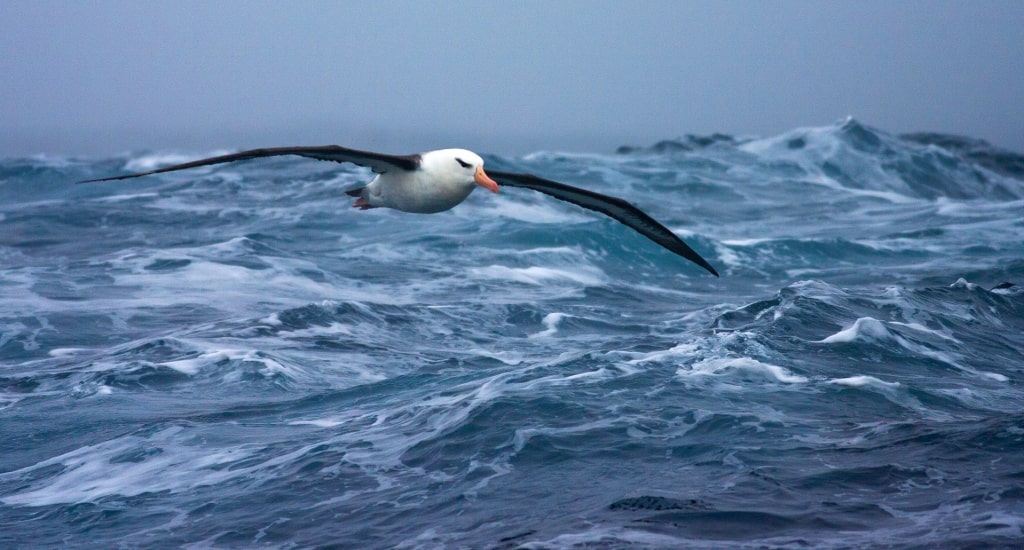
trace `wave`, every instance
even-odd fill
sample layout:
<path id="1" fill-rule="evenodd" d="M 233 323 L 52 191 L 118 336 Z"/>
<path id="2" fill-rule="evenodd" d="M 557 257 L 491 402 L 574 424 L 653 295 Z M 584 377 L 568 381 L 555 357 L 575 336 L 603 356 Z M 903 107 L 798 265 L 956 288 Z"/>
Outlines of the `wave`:
<path id="1" fill-rule="evenodd" d="M 619 154 L 684 154 L 709 148 L 734 148 L 754 154 L 764 162 L 786 163 L 793 167 L 800 178 L 851 191 L 893 193 L 915 198 L 932 199 L 943 197 L 958 199 L 985 198 L 997 200 L 1012 200 L 1024 197 L 1024 155 L 1000 149 L 980 140 L 935 133 L 916 133 L 897 136 L 869 126 L 849 117 L 831 126 L 796 129 L 774 137 L 758 139 L 749 138 L 739 139 L 723 134 L 715 134 L 706 137 L 687 136 L 678 140 L 665 140 L 649 147 L 640 148 L 625 146 L 619 148 Z"/>
<path id="2" fill-rule="evenodd" d="M 691 136 L 617 154 L 540 152 L 518 157 L 487 156 L 488 166 L 542 175 L 629 199 L 676 232 L 724 273 L 710 278 L 613 221 L 525 190 L 473 195 L 454 211 L 433 216 L 353 210 L 344 190 L 370 176 L 362 169 L 286 157 L 126 182 L 75 185 L 70 182 L 179 160 L 173 153 L 142 152 L 101 159 L 30 158 L 0 161 L 0 474 L 0 545 L 186 546 L 561 547 L 1011 545 L 1019 535 L 1024 309 L 1020 178 L 1013 157 L 980 142 L 936 136 L 895 136 L 851 119 L 771 137 Z"/>

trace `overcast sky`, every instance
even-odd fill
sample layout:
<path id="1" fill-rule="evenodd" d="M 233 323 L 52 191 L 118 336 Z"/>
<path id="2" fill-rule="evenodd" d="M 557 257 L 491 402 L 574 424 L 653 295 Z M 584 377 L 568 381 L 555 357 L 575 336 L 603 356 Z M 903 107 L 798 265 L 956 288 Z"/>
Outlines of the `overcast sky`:
<path id="1" fill-rule="evenodd" d="M 782 1 L 685 2 L 629 1 L 402 2 L 112 1 L 3 0 L 0 4 L 0 157 L 40 153 L 103 155 L 131 150 L 174 149 L 185 151 L 328 143 L 400 153 L 455 146 L 496 153 L 519 153 L 536 150 L 610 151 L 620 144 L 644 145 L 685 134 L 773 135 L 796 127 L 827 125 L 847 115 L 890 132 L 937 131 L 978 137 L 1024 152 L 1024 0 L 800 2 Z"/>

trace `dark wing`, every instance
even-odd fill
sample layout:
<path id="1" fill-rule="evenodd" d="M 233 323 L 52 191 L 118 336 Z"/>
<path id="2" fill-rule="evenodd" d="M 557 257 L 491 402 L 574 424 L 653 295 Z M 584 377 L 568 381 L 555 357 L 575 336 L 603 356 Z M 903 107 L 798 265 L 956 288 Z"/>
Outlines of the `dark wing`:
<path id="1" fill-rule="evenodd" d="M 489 176 L 503 186 L 528 188 L 606 215 L 632 228 L 651 240 L 669 250 L 699 265 L 717 277 L 718 273 L 707 261 L 663 225 L 630 203 L 620 198 L 605 195 L 527 174 L 487 171 Z"/>
<path id="2" fill-rule="evenodd" d="M 355 150 L 333 145 L 326 146 L 298 146 L 255 149 L 178 164 L 144 172 L 81 181 L 80 183 L 126 179 L 149 175 L 223 163 L 273 156 L 294 155 L 321 160 L 339 162 L 347 162 L 371 168 L 376 174 L 394 170 L 414 171 L 420 167 L 420 155 L 393 155 Z"/>

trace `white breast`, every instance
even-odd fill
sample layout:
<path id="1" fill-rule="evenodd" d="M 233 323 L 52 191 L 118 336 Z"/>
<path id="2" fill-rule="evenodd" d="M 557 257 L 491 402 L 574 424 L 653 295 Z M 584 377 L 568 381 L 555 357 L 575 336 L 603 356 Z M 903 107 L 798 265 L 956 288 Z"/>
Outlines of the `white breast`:
<path id="1" fill-rule="evenodd" d="M 439 178 L 424 169 L 410 172 L 391 172 L 379 175 L 368 185 L 370 203 L 376 206 L 385 207 L 412 213 L 435 213 L 447 210 L 463 202 L 474 189 L 474 185 L 447 178 Z"/>

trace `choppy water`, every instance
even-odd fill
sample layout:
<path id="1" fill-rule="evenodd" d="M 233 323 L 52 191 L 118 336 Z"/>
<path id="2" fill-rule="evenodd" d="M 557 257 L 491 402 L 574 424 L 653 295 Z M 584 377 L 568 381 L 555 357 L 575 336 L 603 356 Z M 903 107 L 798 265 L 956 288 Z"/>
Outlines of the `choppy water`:
<path id="1" fill-rule="evenodd" d="M 1013 546 L 1024 541 L 1024 294 L 1024 282 L 1024 158 L 974 141 L 933 135 L 895 136 L 850 120 L 764 139 L 690 138 L 612 154 L 535 153 L 517 159 L 485 155 L 489 168 L 530 172 L 629 199 L 676 231 L 724 274 L 719 280 L 608 219 L 526 190 L 476 194 L 454 211 L 431 216 L 351 209 L 342 191 L 370 179 L 364 169 L 299 159 L 270 159 L 120 182 L 80 185 L 71 182 L 203 156 L 150 153 L 99 159 L 48 157 L 0 160 L 0 546 L 144 547 L 565 548 L 784 546 Z"/>

